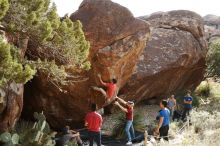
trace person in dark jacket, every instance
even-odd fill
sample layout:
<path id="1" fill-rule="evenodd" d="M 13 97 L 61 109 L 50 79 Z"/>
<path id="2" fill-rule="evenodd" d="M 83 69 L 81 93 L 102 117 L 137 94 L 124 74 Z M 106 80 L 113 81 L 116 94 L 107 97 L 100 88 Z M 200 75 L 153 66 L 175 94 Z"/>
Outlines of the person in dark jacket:
<path id="1" fill-rule="evenodd" d="M 63 146 L 71 141 L 75 140 L 76 141 L 78 146 L 83 146 L 82 141 L 80 138 L 80 136 L 79 132 L 77 132 L 72 130 L 71 131 L 69 126 L 65 126 L 62 131 L 61 135 L 56 138 L 57 139 L 56 142 L 56 146 Z"/>

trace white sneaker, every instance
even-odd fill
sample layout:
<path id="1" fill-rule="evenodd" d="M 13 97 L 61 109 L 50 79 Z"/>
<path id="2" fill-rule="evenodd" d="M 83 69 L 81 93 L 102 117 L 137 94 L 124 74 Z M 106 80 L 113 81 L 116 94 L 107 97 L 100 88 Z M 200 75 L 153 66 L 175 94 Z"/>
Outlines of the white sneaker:
<path id="1" fill-rule="evenodd" d="M 133 142 L 129 141 L 125 144 L 128 145 L 132 145 L 132 143 Z"/>

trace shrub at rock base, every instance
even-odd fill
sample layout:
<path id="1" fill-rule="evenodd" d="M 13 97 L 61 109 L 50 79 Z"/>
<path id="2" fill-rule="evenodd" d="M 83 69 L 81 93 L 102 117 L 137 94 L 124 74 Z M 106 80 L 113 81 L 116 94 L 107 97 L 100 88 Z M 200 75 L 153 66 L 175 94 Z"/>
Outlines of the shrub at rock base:
<path id="1" fill-rule="evenodd" d="M 56 136 L 49 133 L 51 132 L 48 124 L 44 115 L 42 114 L 35 113 L 34 116 L 37 121 L 38 122 L 32 123 L 22 123 L 14 129 L 16 130 L 11 132 L 12 133 L 6 132 L 1 134 L 0 137 L 0 142 L 2 142 L 7 146 L 15 146 L 13 145 L 22 146 L 53 146 L 55 145 L 55 141 L 52 140 L 52 137 Z"/>
<path id="2" fill-rule="evenodd" d="M 195 93 L 196 94 L 199 96 L 206 97 L 208 97 L 210 94 L 210 86 L 208 82 L 206 81 L 202 81 L 204 82 L 200 82 L 202 83 L 196 88 Z"/>

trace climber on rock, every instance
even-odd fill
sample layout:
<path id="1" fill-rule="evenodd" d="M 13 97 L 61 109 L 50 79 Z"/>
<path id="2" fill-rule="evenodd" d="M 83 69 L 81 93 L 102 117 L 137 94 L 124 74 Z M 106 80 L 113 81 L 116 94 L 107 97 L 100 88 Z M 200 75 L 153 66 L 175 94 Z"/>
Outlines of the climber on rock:
<path id="1" fill-rule="evenodd" d="M 117 87 L 116 83 L 117 85 L 117 80 L 113 78 L 111 81 L 112 82 L 103 82 L 103 81 L 100 74 L 98 74 L 99 79 L 102 85 L 106 87 L 106 91 L 102 88 L 97 87 L 93 86 L 92 87 L 93 89 L 102 93 L 105 97 L 105 104 L 111 103 L 109 102 L 112 101 L 116 96 L 117 98 L 117 89 L 118 91 Z"/>

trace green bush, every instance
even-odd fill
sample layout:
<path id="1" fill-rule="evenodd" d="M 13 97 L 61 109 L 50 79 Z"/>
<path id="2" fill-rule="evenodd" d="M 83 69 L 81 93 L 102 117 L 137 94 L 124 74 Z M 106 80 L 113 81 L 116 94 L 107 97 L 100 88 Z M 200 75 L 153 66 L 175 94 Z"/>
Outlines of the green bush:
<path id="1" fill-rule="evenodd" d="M 0 9 L 1 7 L 0 14 L 0 19 L 5 15 L 9 8 L 9 4 L 8 0 L 0 0 Z"/>
<path id="2" fill-rule="evenodd" d="M 125 133 L 126 119 L 124 114 L 119 114 L 121 115 L 118 115 L 116 124 L 114 125 L 113 132 L 113 137 L 118 138 L 116 139 L 121 139 L 125 137 Z M 144 131 L 146 127 L 143 122 L 142 119 L 142 118 L 141 114 L 135 112 L 134 115 L 133 123 L 134 129 L 135 131 L 144 132 Z"/>
<path id="3" fill-rule="evenodd" d="M 209 97 L 210 95 L 210 86 L 208 82 L 206 81 L 204 81 L 202 82 L 201 83 L 197 88 L 196 87 L 195 94 L 202 97 Z"/>
<path id="4" fill-rule="evenodd" d="M 210 77 L 220 77 L 220 42 L 212 42 L 210 46 L 209 45 L 209 50 L 207 54 L 206 60 L 207 70 L 207 75 L 205 76 Z"/>
<path id="5" fill-rule="evenodd" d="M 200 99 L 201 97 L 196 95 L 195 93 L 192 94 L 193 100 L 192 104 L 194 108 L 195 107 L 199 107 L 200 103 Z"/>
<path id="6" fill-rule="evenodd" d="M 34 125 L 34 123 L 29 121 L 28 122 L 26 121 L 20 120 L 22 121 L 17 122 L 12 133 L 17 133 L 19 135 L 20 139 L 21 142 L 26 140 L 26 134 L 27 136 L 30 131 L 30 129 L 32 129 Z"/>
<path id="7" fill-rule="evenodd" d="M 49 0 L 0 0 L 0 20 L 1 28 L 7 36 L 0 34 L 0 86 L 6 83 L 13 81 L 17 83 L 25 83 L 33 78 L 36 72 L 39 71 L 48 75 L 48 79 L 57 85 L 64 80 L 66 80 L 67 74 L 65 71 L 71 67 L 72 71 L 81 71 L 90 69 L 90 63 L 88 59 L 90 45 L 88 41 L 86 41 L 81 22 L 79 20 L 72 22 L 69 17 L 66 17 L 61 20 L 57 13 L 56 5 Z M 7 39 L 2 39 L 7 37 L 14 41 L 7 41 Z"/>
<path id="8" fill-rule="evenodd" d="M 29 80 L 33 78 L 33 76 L 36 72 L 36 70 L 28 65 L 23 65 L 19 60 L 18 56 L 19 56 L 17 52 L 18 48 L 14 47 L 16 46 L 11 45 L 4 41 L 4 39 L 0 36 L 0 75 L 0 86 L 4 85 L 6 82 L 14 80 L 16 83 L 25 83 Z"/>
<path id="9" fill-rule="evenodd" d="M 10 132 L 5 132 L 1 134 L 0 135 L 0 142 L 2 142 L 7 146 L 15 146 L 13 145 L 22 146 L 54 146 L 55 144 L 55 143 L 52 139 L 53 136 L 54 138 L 54 135 L 51 135 L 50 127 L 49 126 L 44 115 L 43 114 L 35 113 L 34 116 L 37 121 L 35 123 L 27 122 L 22 121 L 17 124 L 15 129 L 9 133 Z"/>

